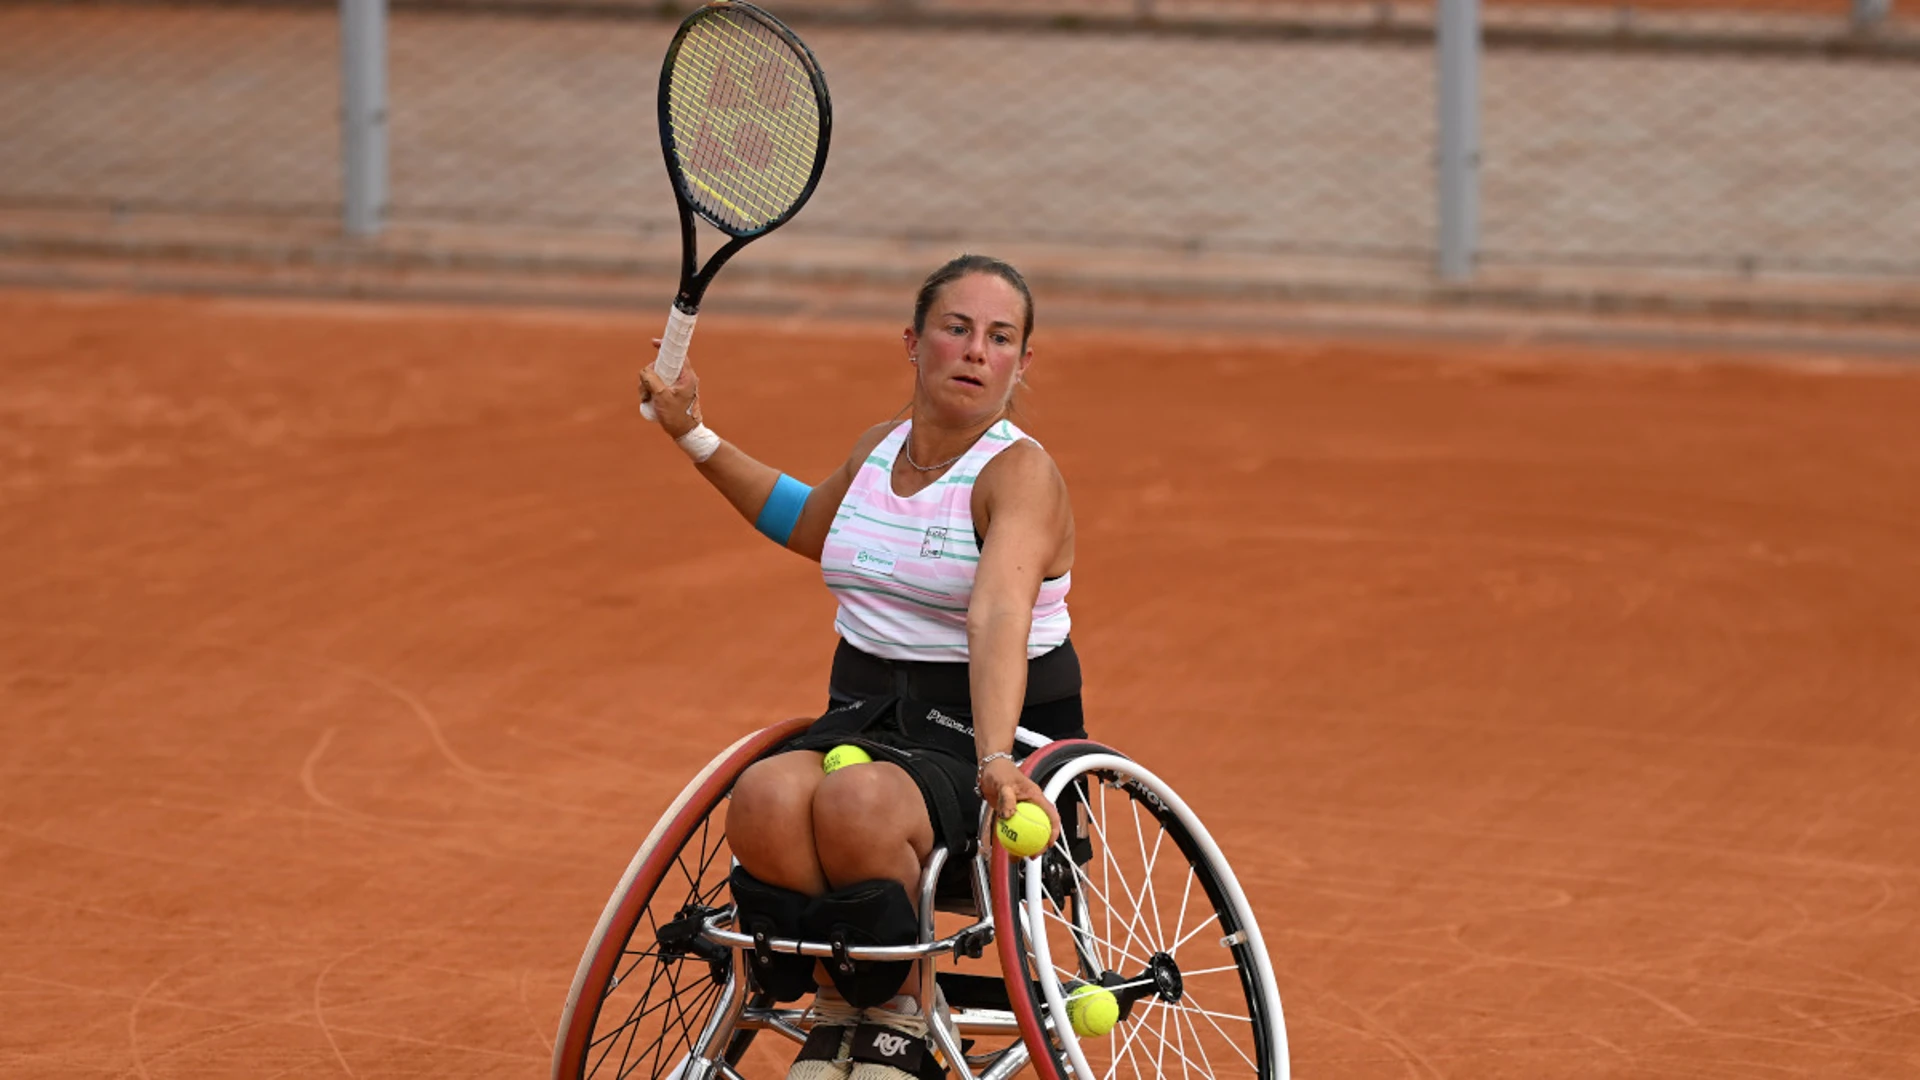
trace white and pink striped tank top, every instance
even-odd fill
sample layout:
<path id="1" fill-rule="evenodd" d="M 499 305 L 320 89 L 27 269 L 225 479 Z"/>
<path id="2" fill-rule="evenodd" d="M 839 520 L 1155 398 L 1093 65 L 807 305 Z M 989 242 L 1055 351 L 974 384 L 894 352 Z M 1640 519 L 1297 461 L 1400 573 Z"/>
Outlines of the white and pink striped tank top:
<path id="1" fill-rule="evenodd" d="M 858 471 L 837 512 L 821 553 L 824 580 L 839 602 L 834 627 L 845 641 L 866 653 L 888 659 L 967 661 L 966 617 L 980 554 L 970 504 L 977 476 L 994 456 L 1028 436 L 1006 419 L 988 429 L 944 475 L 923 490 L 905 498 L 892 492 L 891 470 L 912 426 L 910 421 L 895 428 L 874 448 Z M 1030 660 L 1064 643 L 1071 625 L 1065 600 L 1071 584 L 1071 573 L 1041 583 L 1026 651 Z"/>

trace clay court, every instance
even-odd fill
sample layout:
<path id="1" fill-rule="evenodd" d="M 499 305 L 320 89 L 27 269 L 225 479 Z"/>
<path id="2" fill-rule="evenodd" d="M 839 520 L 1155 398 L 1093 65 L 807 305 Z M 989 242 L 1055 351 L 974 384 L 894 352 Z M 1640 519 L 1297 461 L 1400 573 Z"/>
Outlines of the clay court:
<path id="1" fill-rule="evenodd" d="M 1047 328 L 1044 296 L 1035 389 L 1023 413 L 1070 479 L 1080 530 L 1073 605 L 1094 730 L 1173 781 L 1208 821 L 1255 902 L 1279 973 L 1297 1077 L 1908 1077 L 1920 1072 L 1920 876 L 1913 783 L 1920 745 L 1920 368 L 1816 355 L 1357 337 L 1183 338 Z M 0 1076 L 28 1078 L 541 1077 L 580 948 L 634 848 L 691 772 L 742 732 L 821 707 L 832 609 L 813 567 L 756 537 L 633 410 L 633 374 L 657 315 L 0 292 L 0 559 L 7 568 L 0 618 Z M 694 347 L 716 429 L 809 480 L 838 463 L 855 433 L 905 402 L 896 323 L 740 317 L 711 319 Z"/>

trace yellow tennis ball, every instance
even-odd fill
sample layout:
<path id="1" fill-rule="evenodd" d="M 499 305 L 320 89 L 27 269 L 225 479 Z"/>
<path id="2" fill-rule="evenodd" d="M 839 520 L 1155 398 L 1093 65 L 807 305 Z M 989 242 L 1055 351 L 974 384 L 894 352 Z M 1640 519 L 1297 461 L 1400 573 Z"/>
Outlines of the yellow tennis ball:
<path id="1" fill-rule="evenodd" d="M 1112 1030 L 1119 1020 L 1119 1008 L 1117 1000 L 1111 991 L 1101 986 L 1084 984 L 1072 991 L 1066 1002 L 1066 1008 L 1071 1026 L 1076 1035 L 1085 1038 L 1104 1036 Z"/>
<path id="2" fill-rule="evenodd" d="M 1016 857 L 1030 857 L 1044 850 L 1051 839 L 1051 822 L 1043 808 L 1032 802 L 1023 801 L 1017 804 L 1014 814 L 1009 818 L 996 820 L 995 830 L 999 844 L 1010 854 Z"/>
<path id="3" fill-rule="evenodd" d="M 844 744 L 835 747 L 825 755 L 822 766 L 824 774 L 830 774 L 841 768 L 853 765 L 869 763 L 873 760 L 868 752 L 856 745 Z"/>

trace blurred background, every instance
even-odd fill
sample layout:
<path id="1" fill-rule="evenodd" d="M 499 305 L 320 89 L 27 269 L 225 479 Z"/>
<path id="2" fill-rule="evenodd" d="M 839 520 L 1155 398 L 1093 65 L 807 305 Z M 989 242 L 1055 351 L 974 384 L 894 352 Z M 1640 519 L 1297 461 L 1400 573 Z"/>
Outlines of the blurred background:
<path id="1" fill-rule="evenodd" d="M 1920 1073 L 1920 861 L 1913 842 L 1920 717 L 1920 0 L 1660 0 L 1652 3 L 765 0 L 818 51 L 837 109 L 832 156 L 813 202 L 730 264 L 709 297 L 696 345 L 717 430 L 800 477 L 824 476 L 911 392 L 899 344 L 914 283 L 960 247 L 1009 257 L 1036 285 L 1044 358 L 1021 410 L 1074 485 L 1076 629 L 1100 736 L 1153 764 L 1206 819 L 1268 928 L 1297 1075 L 1355 1080 L 1614 1080 L 1626 1076 L 1911 1080 Z M 822 705 L 833 602 L 812 573 L 753 533 L 633 408 L 633 373 L 672 298 L 681 246 L 655 131 L 658 64 L 686 4 L 595 0 L 0 0 L 0 568 L 0 841 L 0 1078 L 87 1080 L 515 1080 L 546 1075 L 578 956 L 625 864 L 686 780 L 739 733 Z"/>
<path id="2" fill-rule="evenodd" d="M 912 278 L 955 248 L 982 247 L 1022 255 L 1055 288 L 1080 283 L 1145 293 L 1480 302 L 1524 306 L 1920 318 L 1920 21 L 1902 0 L 1659 0 L 1645 4 L 1197 0 L 781 0 L 770 7 L 803 33 L 824 64 L 837 112 L 833 152 L 818 195 L 784 232 L 728 269 L 728 278 Z M 373 287 L 375 277 L 460 270 L 524 280 L 674 272 L 678 237 L 655 134 L 657 64 L 687 0 L 386 0 L 118 3 L 13 0 L 0 8 L 0 265 L 12 280 L 98 272 L 99 263 Z"/>

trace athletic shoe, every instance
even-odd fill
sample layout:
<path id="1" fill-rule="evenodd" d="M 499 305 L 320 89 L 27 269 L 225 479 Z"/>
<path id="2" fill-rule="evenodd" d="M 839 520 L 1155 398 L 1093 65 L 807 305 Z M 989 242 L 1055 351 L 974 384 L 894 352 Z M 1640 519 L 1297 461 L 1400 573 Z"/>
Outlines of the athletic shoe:
<path id="1" fill-rule="evenodd" d="M 850 1051 L 855 1032 L 864 1019 L 863 1011 L 852 1006 L 829 984 L 818 989 L 806 1016 L 812 1021 L 811 1032 L 787 1074 L 788 1080 L 847 1080 L 853 1067 Z"/>
<path id="2" fill-rule="evenodd" d="M 912 996 L 903 994 L 895 997 L 884 1006 L 867 1010 L 865 1020 L 854 1030 L 850 1046 L 850 1054 L 853 1064 L 849 1080 L 940 1080 L 947 1075 L 946 1065 L 929 1041 L 929 1023 Z"/>

